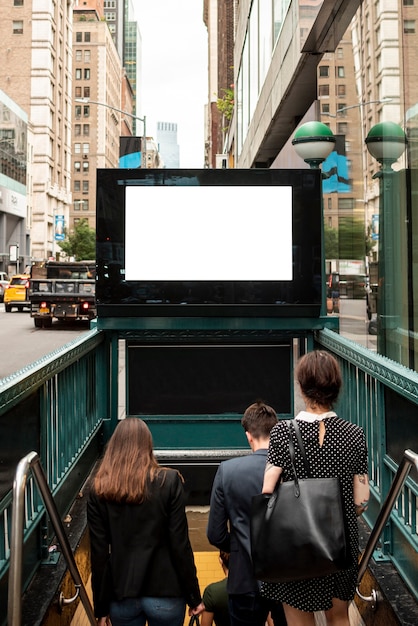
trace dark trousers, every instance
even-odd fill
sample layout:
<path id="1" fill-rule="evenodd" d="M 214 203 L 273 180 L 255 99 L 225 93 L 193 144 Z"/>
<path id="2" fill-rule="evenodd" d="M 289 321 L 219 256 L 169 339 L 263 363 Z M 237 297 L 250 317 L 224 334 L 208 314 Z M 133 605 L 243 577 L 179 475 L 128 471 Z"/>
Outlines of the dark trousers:
<path id="1" fill-rule="evenodd" d="M 274 624 L 274 626 L 286 626 L 286 621 L 283 609 L 281 604 L 267 600 L 256 594 L 231 594 L 229 597 L 229 609 L 231 626 L 265 626 L 268 613 L 271 611 Z"/>

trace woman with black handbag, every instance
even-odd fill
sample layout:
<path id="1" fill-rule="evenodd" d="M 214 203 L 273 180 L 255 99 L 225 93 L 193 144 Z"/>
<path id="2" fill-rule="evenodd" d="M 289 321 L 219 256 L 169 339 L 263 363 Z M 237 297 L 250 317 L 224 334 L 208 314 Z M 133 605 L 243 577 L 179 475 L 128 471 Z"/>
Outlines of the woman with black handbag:
<path id="1" fill-rule="evenodd" d="M 264 597 L 282 602 L 284 608 L 288 626 L 315 626 L 314 611 L 324 611 L 328 624 L 335 626 L 349 626 L 348 608 L 356 590 L 359 551 L 357 518 L 367 507 L 369 496 L 367 450 L 364 433 L 360 427 L 338 417 L 332 409 L 341 388 L 341 375 L 338 363 L 332 355 L 324 351 L 313 351 L 303 356 L 298 363 L 296 376 L 307 409 L 297 414 L 295 428 L 300 431 L 299 443 L 296 431 L 292 433 L 289 441 L 289 427 L 287 421 L 279 421 L 271 433 L 263 490 L 264 494 L 272 494 L 279 480 L 284 482 L 294 480 L 295 471 L 300 478 L 307 478 L 307 464 L 312 478 L 339 478 L 342 492 L 342 506 L 349 538 L 349 547 L 351 555 L 351 564 L 346 568 L 327 575 L 304 579 L 291 578 L 282 582 L 262 582 L 261 592 Z M 287 576 L 284 567 L 283 580 Z"/>

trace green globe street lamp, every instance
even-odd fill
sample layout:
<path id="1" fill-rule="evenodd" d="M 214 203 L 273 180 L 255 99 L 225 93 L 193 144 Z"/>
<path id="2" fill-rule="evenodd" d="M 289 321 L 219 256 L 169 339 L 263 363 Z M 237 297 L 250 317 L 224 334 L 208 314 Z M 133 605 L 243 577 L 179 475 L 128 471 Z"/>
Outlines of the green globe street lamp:
<path id="1" fill-rule="evenodd" d="M 305 162 L 309 164 L 311 168 L 319 168 L 319 165 L 326 159 L 329 154 L 333 151 L 336 139 L 329 127 L 321 122 L 315 121 L 302 124 L 296 131 L 292 143 L 297 153 Z"/>
<path id="2" fill-rule="evenodd" d="M 313 169 L 320 169 L 320 165 L 334 149 L 336 139 L 332 132 L 328 126 L 318 121 L 312 121 L 303 124 L 297 129 L 292 140 L 292 143 L 298 155 Z M 321 257 L 321 316 L 326 316 L 327 312 L 326 303 L 325 260 L 324 227 L 322 185 L 321 186 Z"/>
<path id="3" fill-rule="evenodd" d="M 404 131 L 399 125 L 393 122 L 388 121 L 379 123 L 371 128 L 365 140 L 366 145 L 369 152 L 382 166 L 383 170 L 391 169 L 392 164 L 398 160 L 405 150 L 407 143 L 407 139 Z"/>
<path id="4" fill-rule="evenodd" d="M 381 164 L 381 168 L 372 178 L 379 178 L 379 242 L 378 265 L 377 320 L 377 352 L 402 363 L 402 348 L 397 331 L 401 325 L 402 289 L 402 278 L 406 272 L 402 272 L 401 257 L 403 247 L 401 239 L 401 222 L 405 223 L 405 212 L 403 208 L 401 189 L 405 188 L 405 170 L 394 171 L 392 166 L 406 150 L 407 138 L 403 129 L 393 122 L 387 121 L 376 124 L 371 128 L 365 140 L 369 153 Z"/>

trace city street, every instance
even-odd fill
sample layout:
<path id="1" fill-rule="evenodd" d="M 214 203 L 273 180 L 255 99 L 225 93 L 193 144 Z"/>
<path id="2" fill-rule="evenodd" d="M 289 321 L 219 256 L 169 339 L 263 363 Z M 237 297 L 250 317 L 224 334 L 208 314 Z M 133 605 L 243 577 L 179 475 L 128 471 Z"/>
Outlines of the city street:
<path id="1" fill-rule="evenodd" d="M 14 309 L 9 313 L 5 313 L 4 304 L 0 302 L 0 343 L 1 347 L 0 366 L 0 379 L 6 377 L 45 355 L 59 348 L 89 330 L 89 322 L 83 322 L 75 324 L 65 324 L 55 321 L 50 329 L 40 329 L 36 328 L 28 310 L 20 312 Z"/>
<path id="2" fill-rule="evenodd" d="M 20 312 L 14 309 L 11 313 L 5 313 L 4 304 L 0 303 L 0 343 L 2 347 L 0 361 L 0 378 L 7 376 L 49 353 L 59 348 L 89 330 L 89 323 L 83 322 L 72 324 L 65 324 L 55 321 L 50 329 L 40 329 L 35 327 L 28 310 Z M 376 351 L 376 336 L 368 334 L 368 325 L 365 300 L 340 299 L 340 333 L 347 338 L 355 341 L 372 350 Z"/>
<path id="3" fill-rule="evenodd" d="M 348 299 L 340 298 L 340 334 L 345 337 L 354 341 L 371 350 L 376 351 L 376 346 L 377 340 L 376 335 L 369 335 L 368 330 L 369 319 L 367 319 L 366 308 L 366 299 Z"/>

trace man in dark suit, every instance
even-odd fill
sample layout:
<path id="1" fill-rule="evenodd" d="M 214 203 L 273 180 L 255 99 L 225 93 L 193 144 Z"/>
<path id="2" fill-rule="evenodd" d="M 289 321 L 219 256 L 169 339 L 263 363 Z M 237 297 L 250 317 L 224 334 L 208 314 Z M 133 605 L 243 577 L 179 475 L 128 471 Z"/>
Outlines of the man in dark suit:
<path id="1" fill-rule="evenodd" d="M 270 432 L 272 428 L 277 422 L 277 415 L 271 407 L 261 402 L 256 402 L 247 408 L 241 421 L 253 454 L 227 460 L 221 463 L 216 474 L 212 489 L 207 534 L 209 542 L 221 550 L 230 553 L 228 581 L 227 587 L 228 591 L 231 626 L 265 626 L 267 615 L 271 611 L 275 626 L 285 626 L 286 622 L 281 604 L 269 604 L 259 595 L 259 585 L 254 576 L 251 557 L 250 534 L 250 514 L 252 497 L 261 492 L 264 476 Z"/>

